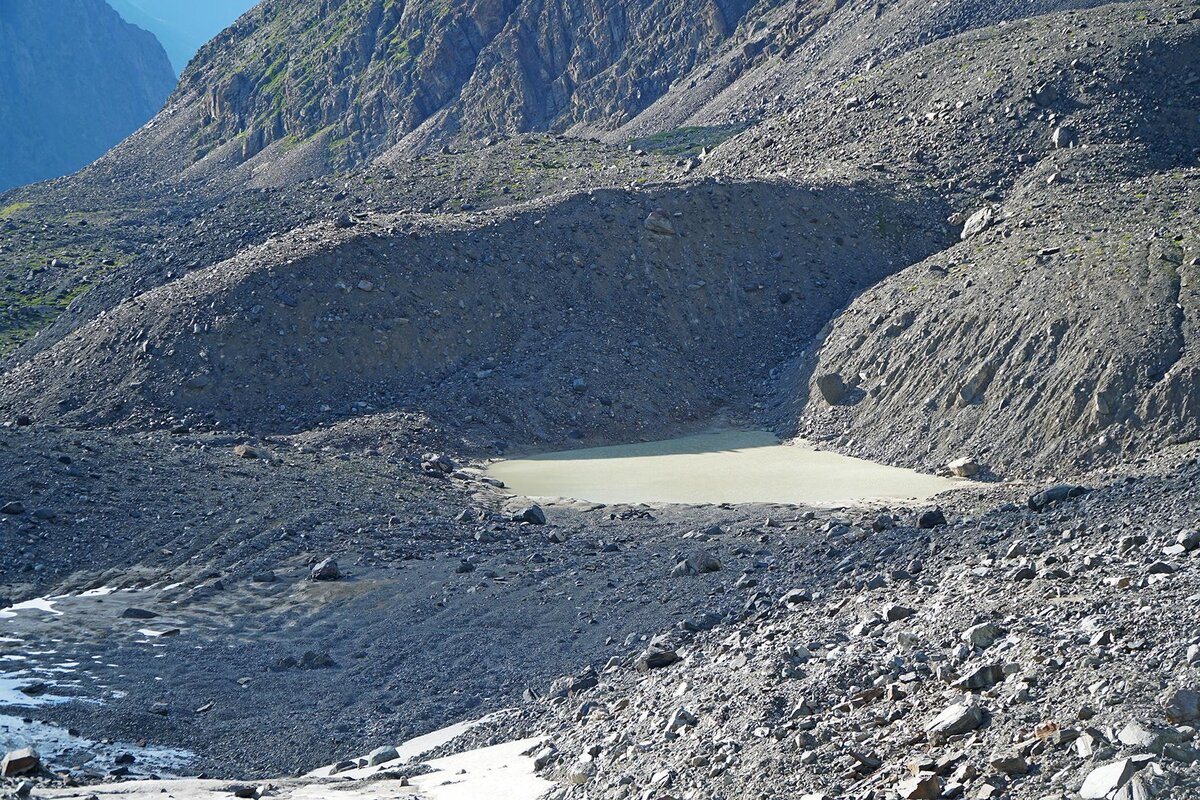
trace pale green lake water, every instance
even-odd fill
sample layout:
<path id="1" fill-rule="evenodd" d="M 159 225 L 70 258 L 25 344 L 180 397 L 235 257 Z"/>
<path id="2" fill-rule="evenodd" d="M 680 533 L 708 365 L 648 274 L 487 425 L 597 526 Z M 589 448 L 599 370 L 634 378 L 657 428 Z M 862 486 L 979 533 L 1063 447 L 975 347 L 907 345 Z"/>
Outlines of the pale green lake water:
<path id="1" fill-rule="evenodd" d="M 758 431 L 731 431 L 653 442 L 575 450 L 496 462 L 487 469 L 490 475 L 503 481 L 512 492 L 529 497 L 568 498 L 610 504 L 668 504 L 768 503 L 821 506 L 837 506 L 903 501 L 923 502 L 943 491 L 968 485 L 967 481 L 939 477 L 818 450 L 802 442 L 782 444 L 770 433 Z"/>

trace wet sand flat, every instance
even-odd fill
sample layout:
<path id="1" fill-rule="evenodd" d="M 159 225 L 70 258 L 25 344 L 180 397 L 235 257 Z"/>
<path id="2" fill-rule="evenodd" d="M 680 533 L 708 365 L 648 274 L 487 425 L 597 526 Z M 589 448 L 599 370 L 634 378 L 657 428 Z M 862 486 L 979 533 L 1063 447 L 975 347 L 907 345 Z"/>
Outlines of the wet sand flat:
<path id="1" fill-rule="evenodd" d="M 968 485 L 966 481 L 944 478 L 814 449 L 804 442 L 783 444 L 767 431 L 730 431 L 655 442 L 575 450 L 496 462 L 487 470 L 515 493 L 531 497 L 571 498 L 602 503 L 691 504 L 743 503 L 771 503 L 825 507 L 905 500 L 922 502 L 944 491 Z"/>

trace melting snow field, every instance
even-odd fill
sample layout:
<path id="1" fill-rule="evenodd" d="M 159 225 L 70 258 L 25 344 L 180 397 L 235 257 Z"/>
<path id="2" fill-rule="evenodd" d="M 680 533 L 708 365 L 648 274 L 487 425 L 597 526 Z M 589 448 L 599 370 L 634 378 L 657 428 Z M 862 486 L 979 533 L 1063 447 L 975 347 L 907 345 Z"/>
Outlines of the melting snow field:
<path id="1" fill-rule="evenodd" d="M 15 604 L 4 609 L 0 609 L 0 619 L 13 618 L 23 611 L 38 611 L 61 616 L 62 612 L 54 608 L 55 602 L 60 598 L 37 598 Z"/>
<path id="2" fill-rule="evenodd" d="M 542 741 L 536 738 L 486 747 L 426 761 L 420 759 L 493 717 L 455 724 L 396 745 L 396 759 L 369 767 L 366 756 L 357 759 L 362 766 L 336 773 L 328 766 L 301 778 L 282 778 L 271 781 L 272 797 L 319 800 L 334 796 L 345 798 L 425 798 L 429 800 L 537 800 L 554 785 L 535 774 L 531 754 Z M 132 604 L 152 600 L 154 594 L 174 587 L 118 590 L 106 587 L 72 595 L 62 595 L 26 601 L 0 611 L 0 619 L 10 620 L 0 643 L 0 709 L 20 710 L 46 704 L 74 702 L 100 703 L 119 692 L 96 683 L 86 666 L 61 654 L 53 629 L 77 624 L 96 613 L 97 603 L 104 603 L 106 620 Z M 37 797 L 139 800 L 228 798 L 236 781 L 169 777 L 188 772 L 195 755 L 183 750 L 84 739 L 54 725 L 0 713 L 0 753 L 32 745 L 49 767 L 86 770 L 105 775 L 124 752 L 135 755 L 137 775 L 159 775 L 163 780 L 130 779 L 123 782 L 72 788 L 37 789 Z M 427 764 L 432 771 L 405 781 L 387 778 L 386 772 L 406 764 Z M 165 625 L 134 629 L 148 646 L 181 631 Z"/>
<path id="3" fill-rule="evenodd" d="M 326 800 L 331 797 L 367 800 L 387 800 L 391 798 L 420 798 L 426 800 L 537 800 L 553 788 L 554 784 L 535 775 L 531 753 L 543 740 L 538 737 L 481 748 L 422 762 L 419 757 L 444 744 L 485 720 L 459 724 L 419 737 L 397 746 L 401 758 L 379 765 L 330 775 L 328 767 L 301 778 L 256 782 L 271 785 L 271 796 L 288 800 Z M 160 800 L 165 796 L 182 800 L 212 800 L 228 798 L 236 782 L 194 779 L 133 781 L 78 788 L 39 791 L 39 798 L 75 798 L 94 797 L 101 800 Z M 373 776 L 406 762 L 427 764 L 433 771 L 409 779 L 409 783 Z"/>
<path id="4" fill-rule="evenodd" d="M 21 713 L 25 709 L 52 704 L 75 703 L 103 703 L 103 698 L 118 693 L 97 684 L 87 665 L 64 656 L 57 648 L 61 647 L 62 625 L 88 618 L 96 604 L 119 591 L 111 587 L 102 587 L 71 595 L 61 595 L 32 599 L 0 610 L 0 620 L 4 620 L 5 634 L 0 640 L 0 709 Z M 195 756 L 186 750 L 118 742 L 98 742 L 80 737 L 58 726 L 10 714 L 0 714 L 0 753 L 32 746 L 50 769 L 81 769 L 104 775 L 114 768 L 118 755 L 133 754 L 138 774 L 172 775 L 184 771 Z M 144 597 L 151 589 L 122 590 L 122 598 L 132 601 Z"/>

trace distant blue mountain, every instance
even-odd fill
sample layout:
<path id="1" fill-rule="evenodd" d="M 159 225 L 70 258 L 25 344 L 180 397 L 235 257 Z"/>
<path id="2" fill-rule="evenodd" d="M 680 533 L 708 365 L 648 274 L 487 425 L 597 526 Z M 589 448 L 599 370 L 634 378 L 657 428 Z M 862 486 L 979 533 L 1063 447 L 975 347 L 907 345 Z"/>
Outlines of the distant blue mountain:
<path id="1" fill-rule="evenodd" d="M 155 34 L 166 50 L 177 75 L 181 73 L 200 47 L 256 4 L 259 0 L 108 0 L 109 4 L 127 21 Z"/>
<path id="2" fill-rule="evenodd" d="M 0 0 L 0 191 L 10 187 L 61 176 L 85 166 L 148 121 L 160 108 L 175 86 L 175 78 L 166 53 L 155 36 L 121 18 L 104 0 Z"/>

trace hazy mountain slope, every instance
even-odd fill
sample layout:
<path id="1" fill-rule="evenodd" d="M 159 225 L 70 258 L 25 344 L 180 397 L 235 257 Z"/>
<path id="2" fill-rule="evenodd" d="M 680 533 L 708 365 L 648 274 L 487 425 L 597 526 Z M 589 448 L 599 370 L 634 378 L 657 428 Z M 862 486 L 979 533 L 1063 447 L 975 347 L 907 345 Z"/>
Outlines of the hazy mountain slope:
<path id="1" fill-rule="evenodd" d="M 742 0 L 622 0 L 606 7 L 581 0 L 552 5 L 528 0 L 475 0 L 461 5 L 377 0 L 273 0 L 254 9 L 201 51 L 156 127 L 115 152 L 106 167 L 123 179 L 136 172 L 140 180 L 189 179 L 214 189 L 231 168 L 246 163 L 278 175 L 281 184 L 362 163 L 391 148 L 400 158 L 451 143 L 527 131 L 562 131 L 620 141 L 689 125 L 750 122 L 802 103 L 873 62 L 972 27 L 1031 14 L 1097 4 L 1095 0 L 1033 0 L 995 4 L 966 0 L 935 6 L 910 0 L 862 4 L 812 0 L 791 4 Z"/>
<path id="2" fill-rule="evenodd" d="M 208 0 L 189 2 L 177 0 L 107 0 L 124 19 L 155 34 L 164 47 L 177 74 L 181 73 L 201 46 L 253 6 L 258 0 Z"/>
<path id="3" fill-rule="evenodd" d="M 85 166 L 156 114 L 174 85 L 174 75 L 163 49 L 151 34 L 125 22 L 102 0 L 0 0 L 0 189 L 63 175 Z"/>
<path id="4" fill-rule="evenodd" d="M 526 130 L 568 131 L 620 141 L 694 123 L 752 121 L 798 105 L 879 60 L 964 29 L 1032 13 L 1095 4 L 1098 0 L 1014 0 L 999 4 L 962 0 L 930 7 L 910 0 L 864 4 L 815 0 L 793 4 L 706 1 L 698 10 L 680 0 L 626 0 L 612 8 L 577 3 L 555 6 L 499 0 L 468 5 L 452 13 L 434 3 L 375 0 L 278 0 L 253 10 L 208 46 L 154 125 L 115 150 L 80 187 L 64 187 L 64 194 L 114 182 L 148 188 L 155 182 L 185 180 L 210 195 L 251 185 L 281 186 L 371 159 L 391 146 L 400 158 L 460 136 L 484 137 Z M 124 5 L 195 26 L 227 5 L 208 10 L 164 5 L 164 0 L 114 0 Z"/>

